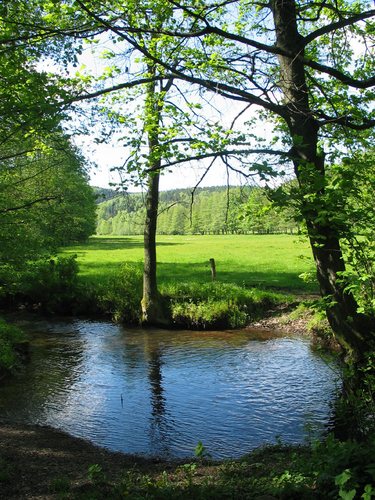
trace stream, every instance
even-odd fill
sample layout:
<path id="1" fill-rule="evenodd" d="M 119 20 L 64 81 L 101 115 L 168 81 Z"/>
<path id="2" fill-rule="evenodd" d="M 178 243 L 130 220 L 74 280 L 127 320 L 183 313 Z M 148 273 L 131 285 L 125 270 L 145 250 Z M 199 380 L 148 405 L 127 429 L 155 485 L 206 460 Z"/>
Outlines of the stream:
<path id="1" fill-rule="evenodd" d="M 314 353 L 307 339 L 254 330 L 210 332 L 130 329 L 106 321 L 36 319 L 17 321 L 30 335 L 31 360 L 17 377 L 0 386 L 0 419 L 13 422 L 48 425 L 115 451 L 167 458 L 180 458 L 193 455 L 195 447 L 200 440 L 213 458 L 238 457 L 263 444 L 276 442 L 299 443 L 320 435 L 326 429 L 330 419 L 332 403 L 339 384 L 339 369 Z"/>

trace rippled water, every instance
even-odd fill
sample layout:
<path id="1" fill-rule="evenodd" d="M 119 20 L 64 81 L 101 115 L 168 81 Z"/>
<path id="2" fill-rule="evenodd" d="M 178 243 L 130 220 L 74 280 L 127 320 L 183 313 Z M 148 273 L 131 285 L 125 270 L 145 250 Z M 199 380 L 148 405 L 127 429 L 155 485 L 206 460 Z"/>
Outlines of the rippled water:
<path id="1" fill-rule="evenodd" d="M 0 388 L 0 416 L 15 421 L 50 425 L 113 450 L 147 455 L 181 457 L 191 455 L 200 439 L 214 458 L 238 457 L 261 444 L 274 442 L 279 437 L 286 442 L 301 442 L 312 433 L 320 433 L 329 420 L 330 408 L 338 377 L 334 369 L 312 352 L 306 340 L 243 331 L 223 332 L 210 332 L 131 330 L 110 323 L 77 320 L 65 321 L 42 321 L 24 324 L 31 333 L 32 360 L 22 375 Z"/>

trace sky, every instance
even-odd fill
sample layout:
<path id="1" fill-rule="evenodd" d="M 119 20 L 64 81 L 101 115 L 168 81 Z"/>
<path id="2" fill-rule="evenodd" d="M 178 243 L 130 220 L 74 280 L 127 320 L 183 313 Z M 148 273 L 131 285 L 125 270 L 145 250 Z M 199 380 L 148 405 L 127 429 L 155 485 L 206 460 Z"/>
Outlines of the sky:
<path id="1" fill-rule="evenodd" d="M 229 180 L 227 169 L 218 159 L 212 166 L 206 174 L 209 161 L 201 161 L 200 164 L 186 164 L 174 167 L 170 172 L 166 172 L 161 175 L 160 182 L 160 191 L 179 188 L 187 188 L 194 187 L 200 181 L 199 185 L 202 187 L 224 185 L 240 185 L 246 182 L 245 178 L 233 172 L 229 172 Z M 82 149 L 86 157 L 96 164 L 96 167 L 91 168 L 89 173 L 90 179 L 90 184 L 94 186 L 108 188 L 113 184 L 117 184 L 122 181 L 117 171 L 111 172 L 111 168 L 122 165 L 127 152 L 121 145 L 117 144 L 115 140 L 111 143 L 97 145 L 93 143 L 93 137 L 85 137 L 77 138 L 77 143 Z M 130 185 L 128 187 L 130 191 L 137 191 L 142 188 Z"/>

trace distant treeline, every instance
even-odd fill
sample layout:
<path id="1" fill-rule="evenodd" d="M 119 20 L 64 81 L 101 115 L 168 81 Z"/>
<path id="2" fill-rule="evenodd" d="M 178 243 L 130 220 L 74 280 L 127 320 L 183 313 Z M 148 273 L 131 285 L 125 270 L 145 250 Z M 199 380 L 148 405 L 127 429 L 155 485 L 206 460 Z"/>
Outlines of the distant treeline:
<path id="1" fill-rule="evenodd" d="M 292 210 L 275 208 L 268 199 L 265 189 L 256 187 L 221 187 L 200 188 L 196 190 L 193 197 L 190 189 L 179 189 L 160 192 L 160 199 L 158 223 L 158 233 L 174 235 L 191 234 L 238 234 L 261 233 L 294 233 L 300 231 Z M 142 233 L 145 215 L 144 197 L 142 193 L 125 193 L 114 196 L 109 192 L 105 192 L 107 200 L 99 203 L 98 210 L 97 235 L 136 235 Z"/>

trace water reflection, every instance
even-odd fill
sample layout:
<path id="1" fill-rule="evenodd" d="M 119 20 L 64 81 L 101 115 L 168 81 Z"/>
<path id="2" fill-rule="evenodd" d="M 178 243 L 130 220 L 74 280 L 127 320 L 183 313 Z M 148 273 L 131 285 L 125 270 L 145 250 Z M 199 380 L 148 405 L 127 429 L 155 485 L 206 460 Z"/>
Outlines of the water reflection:
<path id="1" fill-rule="evenodd" d="M 150 386 L 151 415 L 150 418 L 150 445 L 156 454 L 160 452 L 164 455 L 169 455 L 170 451 L 169 438 L 170 426 L 168 426 L 168 418 L 166 414 L 166 399 L 164 393 L 162 370 L 163 361 L 162 360 L 162 352 L 160 347 L 155 347 L 148 337 L 145 344 L 148 367 L 148 375 Z"/>
<path id="2" fill-rule="evenodd" d="M 21 377 L 0 388 L 0 417 L 4 417 L 54 426 L 113 449 L 133 453 L 179 457 L 191 455 L 199 439 L 214 457 L 238 456 L 265 442 L 274 442 L 277 435 L 287 442 L 302 442 L 307 431 L 321 431 L 329 418 L 329 405 L 335 390 L 335 376 L 331 368 L 311 352 L 306 341 L 250 332 L 186 332 L 128 330 L 106 322 L 66 321 L 32 323 L 32 362 Z"/>

